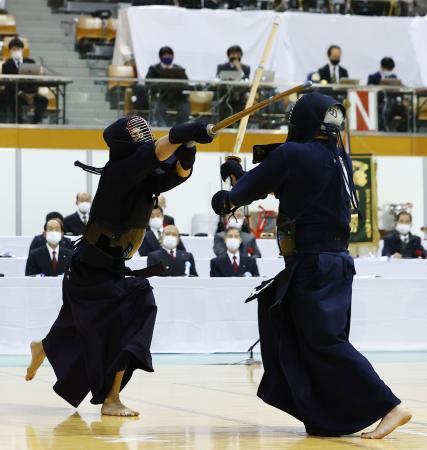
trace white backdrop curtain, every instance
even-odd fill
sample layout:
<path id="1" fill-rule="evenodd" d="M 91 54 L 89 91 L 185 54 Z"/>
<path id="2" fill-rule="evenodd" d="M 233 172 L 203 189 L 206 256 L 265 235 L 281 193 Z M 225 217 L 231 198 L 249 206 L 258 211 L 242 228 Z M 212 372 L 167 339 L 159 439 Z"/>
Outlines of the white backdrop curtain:
<path id="1" fill-rule="evenodd" d="M 427 83 L 427 57 L 425 53 L 427 22 L 424 18 L 347 16 L 289 12 L 217 10 L 191 10 L 182 8 L 162 6 L 130 7 L 127 11 L 133 50 L 140 77 L 145 77 L 149 65 L 158 62 L 158 49 L 167 44 L 175 50 L 175 62 L 185 67 L 191 80 L 207 80 L 215 78 L 217 65 L 227 61 L 226 50 L 230 45 L 239 44 L 244 50 L 243 62 L 251 66 L 253 74 L 258 64 L 275 15 L 280 17 L 279 30 L 266 68 L 276 70 L 276 79 L 296 82 L 304 79 L 311 72 L 327 63 L 326 50 L 330 44 L 340 45 L 343 50 L 342 65 L 348 69 L 351 78 L 356 78 L 365 84 L 369 74 L 378 70 L 380 58 L 391 55 L 396 63 L 396 72 L 405 84 L 417 86 Z M 421 78 L 420 66 L 426 75 Z M 118 30 L 120 34 L 126 30 Z"/>

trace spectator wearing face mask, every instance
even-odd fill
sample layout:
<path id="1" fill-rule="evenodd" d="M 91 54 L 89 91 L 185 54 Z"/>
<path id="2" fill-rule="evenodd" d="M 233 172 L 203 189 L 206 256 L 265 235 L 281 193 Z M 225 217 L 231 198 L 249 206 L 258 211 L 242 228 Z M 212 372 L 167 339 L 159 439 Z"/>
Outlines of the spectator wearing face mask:
<path id="1" fill-rule="evenodd" d="M 173 217 L 166 214 L 164 214 L 163 217 L 163 226 L 165 227 L 169 225 L 175 225 L 175 222 Z M 162 209 L 163 211 L 163 213 L 166 208 L 166 200 L 165 196 L 161 195 L 158 198 L 158 204 Z"/>
<path id="2" fill-rule="evenodd" d="M 210 277 L 248 277 L 253 276 L 258 277 L 259 275 L 256 259 L 244 255 L 239 252 L 239 249 L 242 243 L 242 234 L 240 230 L 236 228 L 229 228 L 225 235 L 225 240 L 226 252 L 220 256 L 219 256 L 210 260 Z"/>
<path id="3" fill-rule="evenodd" d="M 343 67 L 340 64 L 342 53 L 341 48 L 336 45 L 332 45 L 327 49 L 327 54 L 329 61 L 326 65 L 320 68 L 317 72 L 321 80 L 325 80 L 326 82 L 331 84 L 335 84 L 339 83 L 342 78 L 348 78 L 349 76 L 348 71 Z"/>
<path id="4" fill-rule="evenodd" d="M 396 73 L 393 73 L 395 66 L 394 60 L 390 57 L 385 57 L 381 59 L 380 66 L 380 70 L 368 76 L 367 85 L 379 85 L 383 79 L 397 79 Z"/>
<path id="5" fill-rule="evenodd" d="M 45 246 L 47 243 L 45 233 L 34 236 L 29 249 L 29 253 L 34 250 L 41 247 Z M 46 215 L 45 224 L 52 219 L 56 219 L 63 224 L 64 219 L 62 215 L 58 212 L 51 212 Z M 73 242 L 69 239 L 64 236 L 60 242 L 60 246 L 68 248 L 71 250 L 73 249 Z"/>
<path id="6" fill-rule="evenodd" d="M 33 125 L 42 122 L 43 116 L 48 104 L 48 99 L 44 96 L 39 94 L 37 85 L 29 83 L 19 83 L 7 85 L 7 102 L 15 119 L 16 111 L 16 102 L 18 106 L 18 115 L 17 119 L 19 124 L 23 122 L 23 106 L 28 106 L 34 109 L 34 115 L 32 121 Z M 23 57 L 24 44 L 23 41 L 16 37 L 10 41 L 9 46 L 11 57 L 4 62 L 2 66 L 2 74 L 18 75 L 20 66 L 24 63 L 35 63 L 34 59 Z"/>
<path id="7" fill-rule="evenodd" d="M 85 192 L 76 194 L 76 200 L 77 210 L 73 214 L 66 216 L 64 220 L 65 234 L 79 236 L 83 234 L 86 226 L 89 220 L 89 215 L 91 204 L 92 199 L 90 194 Z"/>
<path id="8" fill-rule="evenodd" d="M 225 71 L 233 71 L 237 70 L 241 73 L 242 79 L 249 79 L 250 75 L 250 66 L 241 63 L 242 58 L 243 54 L 242 48 L 238 45 L 233 45 L 227 49 L 228 62 L 221 64 L 217 65 L 217 76 L 219 76 L 220 72 Z"/>
<path id="9" fill-rule="evenodd" d="M 191 253 L 177 249 L 180 242 L 179 231 L 174 225 L 169 225 L 164 228 L 160 240 L 161 248 L 148 254 L 147 262 L 147 266 L 156 265 L 154 264 L 162 263 L 166 270 L 160 276 L 198 276 L 193 255 Z"/>
<path id="10" fill-rule="evenodd" d="M 227 221 L 228 228 L 234 228 L 242 232 L 241 233 L 241 244 L 239 249 L 241 255 L 259 258 L 261 257 L 261 253 L 257 245 L 256 240 L 250 233 L 244 232 L 241 231 L 244 222 L 244 214 L 242 209 L 238 209 L 233 215 L 228 216 Z M 215 234 L 214 241 L 213 250 L 216 256 L 220 256 L 227 252 L 227 248 L 225 242 L 226 232 L 224 231 Z"/>
<path id="11" fill-rule="evenodd" d="M 149 223 L 149 227 L 146 231 L 144 239 L 138 251 L 141 256 L 146 256 L 150 253 L 157 250 L 161 249 L 161 239 L 164 228 L 164 218 L 163 209 L 159 206 L 153 209 L 150 218 Z M 186 251 L 185 247 L 180 239 L 179 241 L 178 246 L 178 250 Z"/>
<path id="12" fill-rule="evenodd" d="M 51 219 L 45 224 L 44 233 L 47 243 L 45 245 L 30 252 L 27 261 L 25 272 L 26 276 L 42 275 L 45 276 L 55 276 L 62 275 L 68 267 L 73 251 L 60 245 L 62 239 L 64 234 L 62 222 L 56 219 Z"/>
<path id="13" fill-rule="evenodd" d="M 421 243 L 421 238 L 414 235 L 410 232 L 412 224 L 412 217 L 410 213 L 403 211 L 398 214 L 395 230 L 394 232 L 384 238 L 384 245 L 382 255 L 398 259 L 425 258 L 426 256 L 426 252 Z"/>
<path id="14" fill-rule="evenodd" d="M 190 113 L 190 105 L 188 99 L 188 95 L 182 92 L 186 89 L 186 84 L 174 84 L 172 80 L 170 84 L 162 83 L 151 83 L 151 98 L 153 98 L 153 105 L 154 121 L 153 125 L 158 126 L 163 126 L 170 125 L 167 115 L 167 110 L 176 110 L 176 118 L 171 121 L 177 124 L 188 121 Z M 159 49 L 159 56 L 160 62 L 150 66 L 145 78 L 151 79 L 189 80 L 184 68 L 174 63 L 174 51 L 170 46 L 165 46 Z"/>

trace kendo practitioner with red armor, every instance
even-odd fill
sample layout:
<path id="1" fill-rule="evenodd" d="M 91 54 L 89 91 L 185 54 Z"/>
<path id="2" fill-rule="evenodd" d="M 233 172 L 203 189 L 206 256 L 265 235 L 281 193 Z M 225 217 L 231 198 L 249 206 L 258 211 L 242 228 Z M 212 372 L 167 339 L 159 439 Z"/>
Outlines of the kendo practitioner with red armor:
<path id="1" fill-rule="evenodd" d="M 196 152 L 193 141 L 207 144 L 213 140 L 201 122 L 189 122 L 172 127 L 168 135 L 155 142 L 148 123 L 141 117 L 121 118 L 105 129 L 103 136 L 109 148 L 109 160 L 104 168 L 99 169 L 75 162 L 86 171 L 102 175 L 92 204 L 91 215 L 82 239 L 75 247 L 70 266 L 64 277 L 63 286 L 63 304 L 57 319 L 43 341 L 31 343 L 32 359 L 25 378 L 31 381 L 46 356 L 54 369 L 57 379 L 54 390 L 69 403 L 76 408 L 91 391 L 93 404 L 102 404 L 101 412 L 106 415 L 123 416 L 134 416 L 139 414 L 120 403 L 119 393 L 130 379 L 135 368 L 153 372 L 150 348 L 157 308 L 147 276 L 160 273 L 163 268 L 155 267 L 133 272 L 125 266 L 125 260 L 130 259 L 140 246 L 153 208 L 160 193 L 171 189 L 187 180 L 191 174 Z"/>
<path id="2" fill-rule="evenodd" d="M 257 395 L 267 403 L 292 415 L 304 423 L 307 433 L 322 436 L 335 436 L 355 433 L 382 419 L 375 431 L 361 434 L 365 438 L 382 438 L 411 419 L 411 414 L 379 377 L 367 359 L 349 343 L 350 316 L 353 276 L 355 272 L 353 260 L 348 251 L 350 229 L 351 209 L 359 209 L 352 179 L 351 159 L 343 150 L 339 130 L 345 115 L 344 107 L 331 97 L 317 93 L 309 93 L 298 100 L 291 114 L 287 142 L 273 147 L 258 148 L 258 152 L 264 152 L 264 158 L 258 166 L 245 173 L 238 162 L 230 160 L 221 165 L 222 178 L 233 177 L 237 180 L 231 191 L 219 191 L 212 199 L 212 207 L 218 215 L 228 214 L 235 208 L 246 205 L 273 192 L 280 201 L 278 223 L 278 242 L 285 261 L 285 269 L 273 279 L 263 283 L 247 300 L 258 299 L 258 318 L 264 373 Z"/>

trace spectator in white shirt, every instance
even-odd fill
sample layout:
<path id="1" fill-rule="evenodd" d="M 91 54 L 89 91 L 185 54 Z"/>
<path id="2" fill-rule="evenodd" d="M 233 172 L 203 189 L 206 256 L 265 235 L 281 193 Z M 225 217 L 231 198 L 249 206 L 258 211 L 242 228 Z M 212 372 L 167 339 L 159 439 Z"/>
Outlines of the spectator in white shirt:
<path id="1" fill-rule="evenodd" d="M 79 236 L 83 234 L 86 226 L 89 220 L 89 214 L 91 206 L 92 199 L 91 194 L 85 192 L 81 192 L 76 195 L 76 202 L 77 208 L 76 212 L 64 218 L 64 222 L 65 234 L 70 235 Z"/>
<path id="2" fill-rule="evenodd" d="M 254 276 L 258 277 L 259 275 L 256 259 L 242 254 L 239 251 L 242 241 L 241 231 L 236 228 L 229 228 L 226 232 L 224 241 L 228 251 L 217 257 L 210 260 L 210 277 L 231 277 Z"/>

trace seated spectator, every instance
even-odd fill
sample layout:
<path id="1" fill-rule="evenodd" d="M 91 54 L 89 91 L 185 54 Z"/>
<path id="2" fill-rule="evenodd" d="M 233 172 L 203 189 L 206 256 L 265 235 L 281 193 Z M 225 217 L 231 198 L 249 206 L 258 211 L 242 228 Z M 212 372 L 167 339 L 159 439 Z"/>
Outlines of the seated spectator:
<path id="1" fill-rule="evenodd" d="M 343 67 L 340 64 L 342 52 L 340 47 L 336 45 L 332 45 L 327 49 L 327 54 L 329 61 L 326 65 L 318 69 L 317 74 L 319 75 L 320 81 L 324 80 L 328 83 L 333 84 L 339 83 L 342 78 L 348 78 L 349 76 L 348 71 Z"/>
<path id="2" fill-rule="evenodd" d="M 242 86 L 232 85 L 227 85 L 219 86 L 217 94 L 219 99 L 222 99 L 219 104 L 219 115 L 220 119 L 244 109 L 249 89 L 246 83 L 242 83 Z M 240 72 L 242 81 L 249 79 L 250 73 L 250 67 L 241 63 L 243 52 L 240 46 L 234 45 L 227 49 L 228 62 L 217 65 L 217 77 L 219 77 L 222 71 L 236 71 Z"/>
<path id="3" fill-rule="evenodd" d="M 169 225 L 164 228 L 160 240 L 161 248 L 148 254 L 147 262 L 147 266 L 156 265 L 154 264 L 161 263 L 165 266 L 165 270 L 160 276 L 198 276 L 193 255 L 188 252 L 180 250 L 177 248 L 180 242 L 179 231 L 174 225 Z"/>
<path id="4" fill-rule="evenodd" d="M 44 233 L 35 236 L 30 244 L 29 253 L 34 250 L 41 247 L 45 246 L 47 243 L 45 235 L 46 229 L 46 224 L 52 219 L 58 219 L 63 225 L 63 215 L 58 212 L 51 212 L 46 215 L 44 229 Z M 73 242 L 69 239 L 64 236 L 60 242 L 60 246 L 68 248 L 72 250 L 73 248 Z"/>
<path id="5" fill-rule="evenodd" d="M 175 222 L 173 217 L 166 214 L 164 214 L 163 225 L 164 227 L 168 225 L 175 225 Z M 166 199 L 164 195 L 160 195 L 158 198 L 158 204 L 162 209 L 163 211 L 163 213 L 166 208 Z"/>
<path id="6" fill-rule="evenodd" d="M 27 106 L 34 110 L 34 115 L 32 121 L 33 125 L 42 122 L 44 112 L 46 111 L 48 103 L 48 99 L 38 93 L 38 87 L 35 83 L 26 83 L 8 84 L 6 88 L 7 94 L 7 102 L 14 116 L 16 115 L 16 95 L 18 99 L 18 115 L 17 119 L 18 123 L 23 123 L 23 106 Z M 10 41 L 9 46 L 11 53 L 11 57 L 4 62 L 2 66 L 2 74 L 18 75 L 20 66 L 24 63 L 36 63 L 33 59 L 23 57 L 24 44 L 19 38 L 15 38 Z"/>
<path id="7" fill-rule="evenodd" d="M 250 66 L 241 63 L 241 61 L 243 54 L 242 48 L 238 45 L 233 45 L 227 49 L 228 62 L 221 64 L 217 65 L 217 77 L 219 76 L 220 72 L 225 71 L 240 71 L 242 79 L 249 79 L 250 75 Z"/>
<path id="8" fill-rule="evenodd" d="M 226 233 L 225 238 L 225 243 L 227 250 L 224 254 L 210 260 L 210 277 L 245 277 L 254 276 L 258 277 L 259 275 L 256 259 L 244 255 L 239 252 L 239 249 L 242 243 L 242 238 L 240 230 L 236 228 L 229 228 Z"/>
<path id="9" fill-rule="evenodd" d="M 138 251 L 141 256 L 147 256 L 151 252 L 161 249 L 161 244 L 160 242 L 164 227 L 164 216 L 162 208 L 160 206 L 153 209 L 151 214 L 149 223 L 149 227 L 146 232 L 144 239 Z M 179 239 L 178 249 L 182 251 L 186 251 L 185 247 Z"/>
<path id="10" fill-rule="evenodd" d="M 168 124 L 167 115 L 167 109 L 177 110 L 176 120 L 171 122 L 178 123 L 186 122 L 189 118 L 190 112 L 190 106 L 187 95 L 182 92 L 185 90 L 185 85 L 175 83 L 175 85 L 163 84 L 159 84 L 151 88 L 151 97 L 154 99 L 152 108 L 154 111 L 154 118 L 153 125 L 158 126 L 165 126 Z M 173 63 L 174 57 L 174 53 L 171 47 L 166 46 L 159 49 L 159 54 L 160 62 L 150 66 L 146 75 L 146 79 L 189 79 L 184 68 L 178 65 Z"/>
<path id="11" fill-rule="evenodd" d="M 410 213 L 403 211 L 398 214 L 396 226 L 394 232 L 384 238 L 384 245 L 382 255 L 398 259 L 424 258 L 426 257 L 426 252 L 421 243 L 420 237 L 414 235 L 410 232 L 412 223 L 412 217 Z"/>
<path id="12" fill-rule="evenodd" d="M 394 60 L 390 57 L 385 57 L 381 59 L 380 66 L 380 70 L 368 76 L 367 85 L 379 85 L 383 79 L 397 79 L 397 75 L 393 73 L 395 66 Z"/>
<path id="13" fill-rule="evenodd" d="M 44 233 L 47 243 L 46 245 L 31 251 L 28 257 L 25 272 L 26 276 L 38 275 L 51 276 L 55 276 L 62 275 L 68 267 L 73 251 L 60 245 L 60 242 L 64 235 L 62 222 L 57 219 L 50 219 L 45 225 L 45 231 Z"/>
<path id="14" fill-rule="evenodd" d="M 83 234 L 87 223 L 89 219 L 89 213 L 91 206 L 91 194 L 84 192 L 76 194 L 76 202 L 77 208 L 76 212 L 65 217 L 64 222 L 65 234 L 79 236 Z"/>
<path id="15" fill-rule="evenodd" d="M 228 228 L 233 228 L 239 230 L 241 233 L 241 244 L 239 249 L 241 256 L 248 256 L 257 258 L 261 258 L 261 253 L 257 245 L 256 239 L 249 233 L 241 231 L 244 221 L 244 214 L 242 209 L 238 209 L 234 214 L 235 218 L 230 214 L 227 219 Z M 216 256 L 219 256 L 226 253 L 227 249 L 225 241 L 226 231 L 215 233 L 213 250 Z"/>

